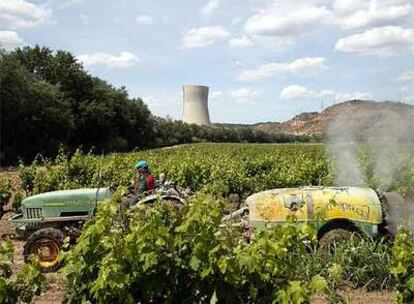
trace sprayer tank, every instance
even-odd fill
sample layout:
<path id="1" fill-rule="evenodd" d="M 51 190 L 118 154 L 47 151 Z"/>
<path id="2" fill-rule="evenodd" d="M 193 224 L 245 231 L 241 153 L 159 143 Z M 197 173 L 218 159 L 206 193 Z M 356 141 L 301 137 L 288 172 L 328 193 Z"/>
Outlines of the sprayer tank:
<path id="1" fill-rule="evenodd" d="M 257 225 L 264 222 L 271 223 L 284 222 L 289 215 L 294 215 L 298 221 L 318 221 L 327 222 L 339 219 L 344 219 L 359 223 L 363 223 L 373 225 L 377 225 L 381 223 L 383 218 L 380 200 L 376 192 L 370 188 L 356 187 L 304 187 L 302 188 L 293 188 L 275 189 L 261 192 L 254 194 L 247 198 L 246 202 L 250 209 L 249 218 L 250 222 Z"/>

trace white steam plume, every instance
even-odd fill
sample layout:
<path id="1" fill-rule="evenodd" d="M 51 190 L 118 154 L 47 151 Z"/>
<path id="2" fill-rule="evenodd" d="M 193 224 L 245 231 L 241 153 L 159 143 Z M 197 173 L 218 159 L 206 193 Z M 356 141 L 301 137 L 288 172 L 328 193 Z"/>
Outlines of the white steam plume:
<path id="1" fill-rule="evenodd" d="M 342 186 L 355 186 L 355 185 L 376 187 L 383 191 L 398 190 L 394 187 L 403 181 L 408 191 L 414 191 L 414 185 L 410 185 L 409 181 L 414 183 L 414 107 L 405 104 L 364 102 L 354 101 L 349 103 L 331 120 L 326 131 L 327 150 L 333 158 L 336 169 L 335 174 L 335 184 Z M 414 229 L 414 201 L 406 197 L 403 203 L 396 203 L 390 207 L 392 211 L 392 222 L 409 226 Z"/>

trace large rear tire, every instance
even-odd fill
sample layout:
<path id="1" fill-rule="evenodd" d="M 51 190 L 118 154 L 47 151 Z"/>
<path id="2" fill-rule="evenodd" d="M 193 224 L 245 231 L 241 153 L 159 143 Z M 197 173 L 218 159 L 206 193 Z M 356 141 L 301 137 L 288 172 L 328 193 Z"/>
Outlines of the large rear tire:
<path id="1" fill-rule="evenodd" d="M 58 258 L 60 252 L 64 241 L 64 236 L 63 232 L 58 229 L 54 228 L 44 228 L 38 230 L 29 236 L 24 246 L 23 250 L 23 254 L 25 262 L 28 263 L 29 262 L 29 258 L 32 254 L 37 258 L 40 268 L 42 272 L 54 272 L 59 269 L 60 265 Z"/>
<path id="2" fill-rule="evenodd" d="M 347 229 L 341 228 L 336 228 L 331 230 L 330 230 L 323 234 L 320 239 L 319 242 L 319 250 L 324 253 L 332 253 L 333 250 L 336 243 L 345 242 L 351 239 L 351 238 L 355 233 L 355 232 Z"/>

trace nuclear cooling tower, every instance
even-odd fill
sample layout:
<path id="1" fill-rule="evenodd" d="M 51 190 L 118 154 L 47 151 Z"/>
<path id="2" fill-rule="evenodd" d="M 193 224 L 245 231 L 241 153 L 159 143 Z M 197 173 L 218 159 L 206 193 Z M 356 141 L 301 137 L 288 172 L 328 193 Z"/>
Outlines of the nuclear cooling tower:
<path id="1" fill-rule="evenodd" d="M 210 125 L 210 121 L 208 107 L 208 93 L 209 89 L 207 86 L 187 85 L 183 87 L 183 108 L 182 121 L 193 124 L 204 125 Z"/>

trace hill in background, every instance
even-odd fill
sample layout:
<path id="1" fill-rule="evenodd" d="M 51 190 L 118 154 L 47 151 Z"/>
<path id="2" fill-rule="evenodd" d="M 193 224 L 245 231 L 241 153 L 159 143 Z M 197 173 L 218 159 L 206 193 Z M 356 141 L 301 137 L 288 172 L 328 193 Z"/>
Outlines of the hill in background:
<path id="1" fill-rule="evenodd" d="M 263 131 L 267 133 L 279 133 L 293 135 L 318 136 L 323 136 L 327 130 L 328 126 L 334 119 L 340 115 L 342 120 L 346 120 L 346 126 L 354 126 L 359 130 L 363 129 L 365 132 L 370 133 L 378 127 L 378 122 L 384 119 L 390 119 L 390 117 L 401 117 L 405 120 L 412 118 L 414 106 L 405 103 L 389 102 L 378 102 L 363 100 L 351 100 L 328 107 L 321 112 L 307 112 L 297 115 L 291 119 L 284 122 L 267 122 L 248 125 L 244 124 L 216 124 L 220 126 L 237 128 L 240 127 L 246 127 L 257 130 Z M 361 113 L 370 113 L 368 119 L 361 119 Z M 383 115 L 386 111 L 387 115 Z"/>

